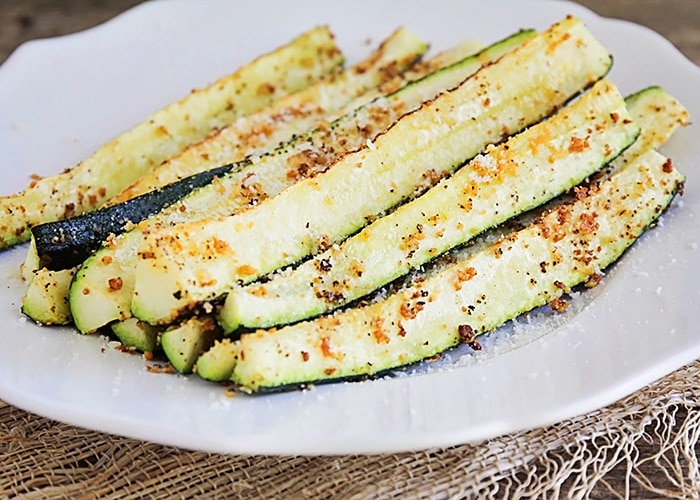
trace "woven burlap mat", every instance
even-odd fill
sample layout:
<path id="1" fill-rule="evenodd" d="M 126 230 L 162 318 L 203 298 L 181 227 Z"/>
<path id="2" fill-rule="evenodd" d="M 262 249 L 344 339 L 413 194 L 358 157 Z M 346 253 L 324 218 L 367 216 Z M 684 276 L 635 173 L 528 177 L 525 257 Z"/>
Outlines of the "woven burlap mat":
<path id="1" fill-rule="evenodd" d="M 194 452 L 92 432 L 32 415 L 0 402 L 0 498 L 333 498 L 352 499 L 385 498 L 700 498 L 699 438 L 700 434 L 700 360 L 678 371 L 611 406 L 552 426 L 505 436 L 478 444 L 410 453 L 375 456 L 304 457 L 232 456 Z"/>

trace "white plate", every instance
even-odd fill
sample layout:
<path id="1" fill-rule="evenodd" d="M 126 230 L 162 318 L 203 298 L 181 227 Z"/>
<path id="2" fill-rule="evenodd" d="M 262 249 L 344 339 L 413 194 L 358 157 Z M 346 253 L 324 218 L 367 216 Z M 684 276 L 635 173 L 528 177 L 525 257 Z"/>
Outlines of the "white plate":
<path id="1" fill-rule="evenodd" d="M 391 379 L 320 386 L 316 390 L 256 397 L 227 397 L 223 388 L 192 378 L 148 373 L 141 357 L 119 353 L 100 338 L 80 336 L 66 329 L 39 328 L 19 315 L 22 288 L 16 271 L 25 253 L 24 247 L 0 254 L 0 320 L 0 398 L 26 410 L 83 427 L 192 449 L 233 453 L 334 454 L 405 451 L 477 441 L 508 432 L 545 425 L 601 407 L 700 357 L 700 335 L 695 324 L 698 317 L 698 176 L 694 168 L 700 149 L 696 126 L 680 131 L 664 149 L 688 177 L 685 195 L 664 218 L 660 226 L 637 243 L 579 312 L 545 335 L 480 361 Z M 700 117 L 700 71 L 657 34 L 630 23 L 603 19 L 574 4 L 561 1 L 466 2 L 461 0 L 392 2 L 368 0 L 340 3 L 317 0 L 298 2 L 174 1 L 147 3 L 89 32 L 23 45 L 0 68 L 0 158 L 3 195 L 25 187 L 31 173 L 52 174 L 77 162 L 103 143 L 158 108 L 322 22 L 331 26 L 350 62 L 355 61 L 399 25 L 405 25 L 441 49 L 467 38 L 493 42 L 522 27 L 545 28 L 569 14 L 579 15 L 616 57 L 611 77 L 626 94 L 651 84 L 661 84 Z"/>

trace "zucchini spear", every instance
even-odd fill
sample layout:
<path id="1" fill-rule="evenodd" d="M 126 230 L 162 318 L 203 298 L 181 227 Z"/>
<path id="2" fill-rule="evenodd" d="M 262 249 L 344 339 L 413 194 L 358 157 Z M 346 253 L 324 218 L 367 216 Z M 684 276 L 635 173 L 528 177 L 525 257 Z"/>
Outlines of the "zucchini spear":
<path id="1" fill-rule="evenodd" d="M 639 156 L 662 146 L 680 126 L 686 126 L 689 122 L 689 113 L 682 104 L 660 87 L 649 87 L 627 97 L 625 101 L 635 123 L 641 126 L 641 132 L 636 141 L 608 165 L 606 171 L 617 171 L 636 160 Z M 195 370 L 199 376 L 205 379 L 215 381 L 222 381 L 230 378 L 237 360 L 239 344 L 231 338 L 224 338 L 215 342 L 213 346 L 199 357 L 196 364 Z M 469 253 L 465 248 L 460 254 Z"/>
<path id="2" fill-rule="evenodd" d="M 261 202 L 254 209 L 229 217 L 159 228 L 149 233 L 139 250 L 131 309 L 134 316 L 151 324 L 168 323 L 205 301 L 216 299 L 240 282 L 245 283 L 323 250 L 364 226 L 368 221 L 412 196 L 429 182 L 453 171 L 482 150 L 486 145 L 500 140 L 547 115 L 605 74 L 611 66 L 611 56 L 576 18 L 567 18 L 480 71 L 453 90 L 445 92 L 416 111 L 405 115 L 363 148 L 339 158 L 329 170 L 315 177 L 298 182 L 275 197 Z M 357 196 L 357 187 L 362 189 L 362 196 Z"/>
<path id="3" fill-rule="evenodd" d="M 632 120 L 622 97 L 611 82 L 604 79 L 571 106 L 480 155 L 426 193 L 367 226 L 363 230 L 293 269 L 274 275 L 264 282 L 230 290 L 220 314 L 220 321 L 228 332 L 240 327 L 259 328 L 295 322 L 340 307 L 360 298 L 441 254 L 518 214 L 541 205 L 592 175 L 636 140 L 640 129 Z"/>
<path id="4" fill-rule="evenodd" d="M 337 119 L 329 125 L 325 124 L 268 154 L 251 160 L 246 166 L 220 179 L 214 184 L 197 190 L 181 200 L 175 210 L 165 210 L 139 227 L 114 239 L 83 263 L 70 289 L 70 307 L 76 327 L 83 333 L 90 332 L 113 321 L 126 319 L 131 316 L 130 306 L 134 285 L 137 248 L 146 232 L 161 225 L 200 219 L 206 214 L 230 214 L 253 207 L 266 198 L 275 196 L 285 188 L 326 168 L 333 158 L 347 151 L 357 148 L 388 126 L 406 111 L 420 106 L 423 101 L 434 97 L 445 89 L 457 84 L 478 70 L 484 62 L 496 59 L 533 36 L 533 32 L 520 32 L 485 49 L 481 52 L 432 73 L 417 81 L 408 83 L 385 98 L 381 97 Z M 116 281 L 120 284 L 118 289 L 110 285 Z"/>
<path id="5" fill-rule="evenodd" d="M 278 141 L 291 137 L 330 114 L 337 113 L 351 102 L 357 102 L 368 90 L 401 78 L 397 74 L 413 64 L 425 52 L 427 45 L 406 29 L 398 29 L 386 40 L 369 57 L 340 73 L 321 80 L 303 90 L 289 95 L 258 111 L 240 119 L 164 162 L 98 210 L 81 216 L 41 225 L 32 229 L 34 237 L 28 251 L 25 267 L 29 286 L 22 305 L 23 312 L 36 321 L 46 324 L 68 324 L 72 317 L 68 303 L 70 280 L 77 270 L 72 267 L 80 264 L 112 235 L 117 235 L 186 195 L 224 173 L 244 169 L 252 163 L 244 157 L 275 147 Z M 458 47 L 434 57 L 431 63 L 447 64 L 470 48 Z M 105 280 L 109 290 L 115 290 L 114 284 L 122 277 L 116 276 Z M 414 75 L 428 70 L 432 65 L 425 63 L 413 71 Z M 142 191 L 171 181 L 175 181 L 146 194 Z M 223 167 L 217 166 L 235 160 L 239 162 Z M 202 206 L 207 207 L 212 201 L 205 201 Z M 190 173 L 195 175 L 177 180 Z M 216 188 L 214 198 L 220 198 Z M 110 242 L 109 249 L 114 248 L 114 242 Z"/>
<path id="6" fill-rule="evenodd" d="M 228 76 L 221 78 L 205 89 L 198 90 L 157 112 L 141 123 L 100 148 L 94 154 L 71 169 L 60 174 L 35 181 L 23 191 L 14 195 L 0 197 L 0 250 L 29 240 L 31 226 L 68 217 L 95 209 L 168 157 L 178 152 L 187 145 L 202 139 L 211 132 L 265 106 L 284 95 L 306 87 L 322 76 L 334 71 L 343 63 L 343 57 L 327 27 L 318 27 L 302 35 L 283 47 L 261 57 Z"/>
<path id="7" fill-rule="evenodd" d="M 140 177 L 137 181 L 108 202 L 107 206 L 80 216 L 44 224 L 31 228 L 41 265 L 53 270 L 67 269 L 81 263 L 111 235 L 119 234 L 127 228 L 156 213 L 194 190 L 231 171 L 235 162 L 241 162 L 248 156 L 265 152 L 303 132 L 358 99 L 358 95 L 394 79 L 418 60 L 427 49 L 427 44 L 405 29 L 398 29 L 365 60 L 338 74 L 331 75 L 304 89 L 288 95 L 257 111 L 237 120 L 232 124 L 218 130 L 204 140 L 188 146 L 180 153 L 166 160 L 158 167 Z M 234 168 L 244 168 L 247 161 Z"/>
<path id="8" fill-rule="evenodd" d="M 665 157 L 651 150 L 599 185 L 580 190 L 574 202 L 560 205 L 524 229 L 503 238 L 487 248 L 444 269 L 423 281 L 371 305 L 274 330 L 262 330 L 241 335 L 232 379 L 245 391 L 272 390 L 314 382 L 337 380 L 373 374 L 429 358 L 461 343 L 473 343 L 477 336 L 494 329 L 517 315 L 548 303 L 556 307 L 564 291 L 592 277 L 611 264 L 659 217 L 682 187 L 684 178 Z"/>

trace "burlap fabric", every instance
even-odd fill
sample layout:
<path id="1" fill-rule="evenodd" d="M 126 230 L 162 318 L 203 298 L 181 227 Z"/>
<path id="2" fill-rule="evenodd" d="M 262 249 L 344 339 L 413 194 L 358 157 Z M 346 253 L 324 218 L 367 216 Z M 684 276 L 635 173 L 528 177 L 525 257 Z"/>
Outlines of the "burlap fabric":
<path id="1" fill-rule="evenodd" d="M 192 452 L 88 431 L 29 414 L 0 402 L 0 498 L 318 498 L 349 499 L 386 498 L 700 498 L 700 362 L 695 362 L 607 408 L 544 428 L 509 435 L 477 444 L 413 453 L 373 456 L 306 457 L 232 456 Z"/>

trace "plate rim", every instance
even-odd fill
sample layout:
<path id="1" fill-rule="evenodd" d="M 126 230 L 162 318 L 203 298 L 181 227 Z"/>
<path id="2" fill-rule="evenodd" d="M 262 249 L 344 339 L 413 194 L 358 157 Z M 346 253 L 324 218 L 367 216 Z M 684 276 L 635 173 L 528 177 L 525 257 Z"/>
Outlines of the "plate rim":
<path id="1" fill-rule="evenodd" d="M 30 47 L 50 44 L 67 39 L 78 40 L 91 37 L 105 29 L 121 29 L 119 24 L 126 24 L 140 16 L 148 16 L 150 12 L 186 3 L 179 0 L 158 0 L 135 6 L 100 25 L 67 35 L 30 41 L 15 49 L 0 67 L 0 78 L 4 76 L 3 69 L 7 72 L 8 62 L 32 56 Z M 212 451 L 220 453 L 261 453 L 282 454 L 287 453 L 321 455 L 338 453 L 325 447 L 302 442 L 284 446 L 269 440 L 249 443 L 247 448 L 224 440 L 210 440 L 203 449 L 196 440 L 177 438 L 164 438 L 160 437 L 155 441 L 188 449 Z M 92 415 L 93 421 L 87 421 L 84 412 L 73 406 L 61 407 L 59 420 L 109 434 L 115 434 L 153 442 L 152 421 L 145 431 L 134 425 L 142 422 L 126 422 L 128 433 L 115 430 L 111 424 L 114 420 L 99 413 Z M 385 443 L 378 446 L 365 442 L 359 447 L 346 446 L 340 453 L 377 453 L 411 451 L 436 446 L 446 446 L 474 441 L 474 436 L 468 432 L 458 433 L 452 431 L 438 436 L 434 435 L 426 441 L 414 440 L 412 446 L 407 447 L 395 442 L 392 446 Z M 628 380 L 622 386 L 612 389 L 603 397 L 594 398 L 599 402 L 605 400 L 609 404 L 630 393 L 630 387 L 640 387 L 666 374 L 672 366 L 678 368 L 700 356 L 700 344 L 693 349 L 675 356 L 649 370 L 641 384 L 639 377 Z M 664 43 L 664 49 L 682 57 L 675 62 L 687 61 L 694 72 L 699 68 L 666 39 L 651 29 L 631 22 L 600 16 L 587 8 L 566 0 L 526 0 L 532 4 L 549 4 L 566 5 L 577 15 L 584 15 L 597 22 L 629 25 L 635 30 L 642 30 L 657 43 Z M 56 407 L 56 402 L 47 401 L 34 394 L 22 394 L 0 379 L 0 397 L 7 402 L 28 411 L 52 418 L 51 409 Z M 576 408 L 562 408 L 536 426 L 548 425 L 581 413 L 586 408 L 590 410 L 603 406 L 596 403 L 594 408 L 580 402 Z M 496 424 L 489 433 L 483 433 L 479 440 L 504 434 Z M 507 428 L 509 433 L 530 427 L 525 424 L 521 429 Z M 325 387 L 318 390 L 325 394 L 330 391 Z M 392 384 L 390 380 L 382 380 L 378 383 Z M 501 1 L 504 5 L 513 2 Z M 481 368 L 488 366 L 488 361 Z M 356 388 L 362 383 L 355 383 Z M 12 62 L 9 67 L 17 63 Z"/>

